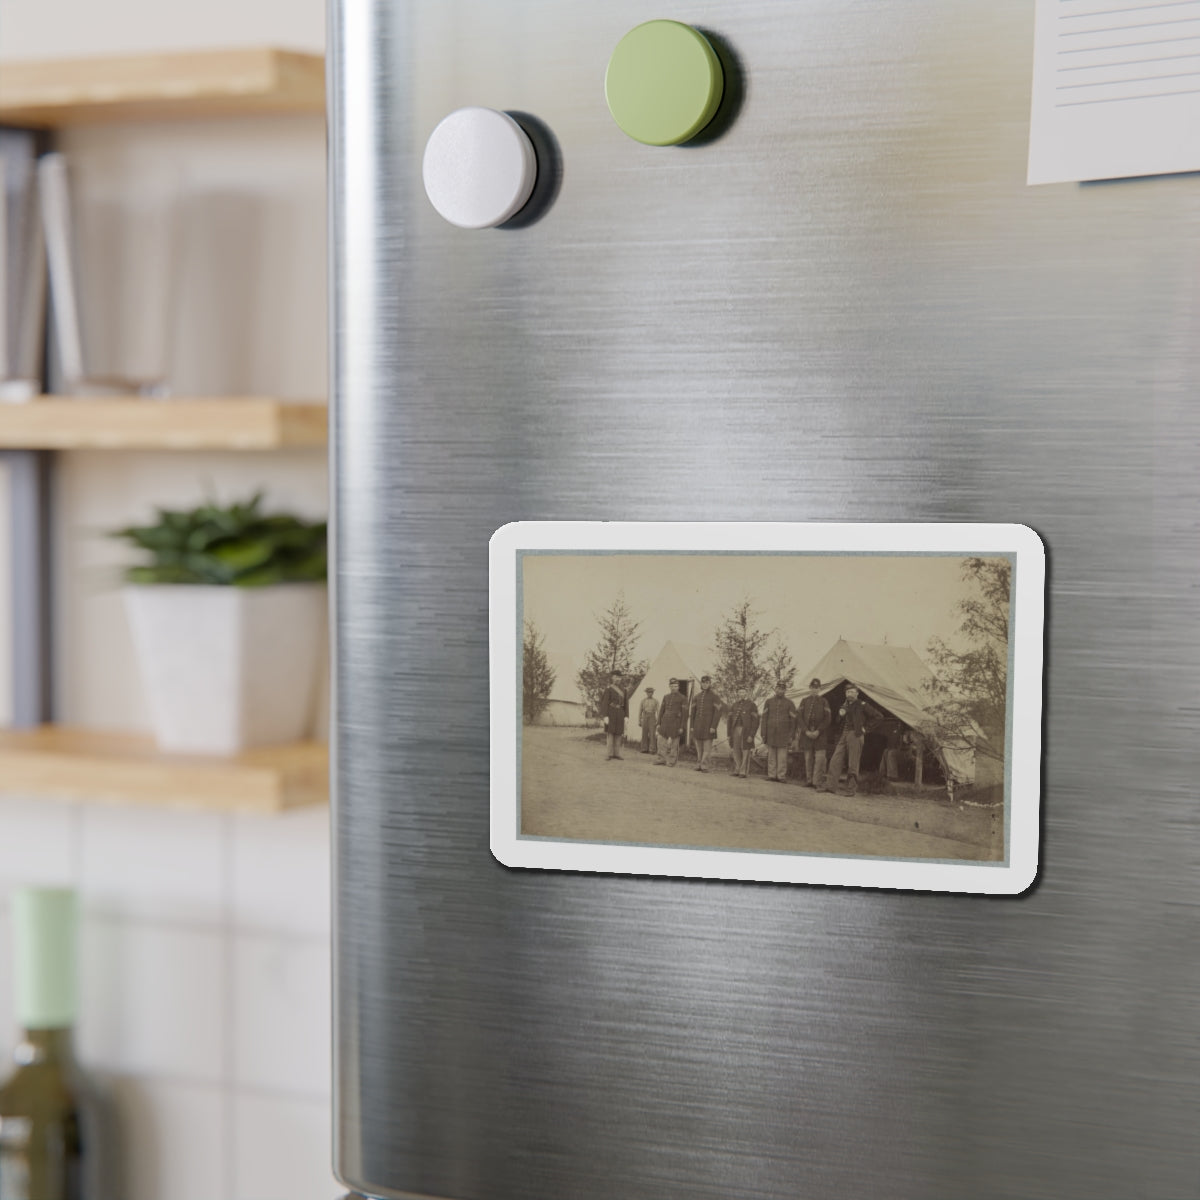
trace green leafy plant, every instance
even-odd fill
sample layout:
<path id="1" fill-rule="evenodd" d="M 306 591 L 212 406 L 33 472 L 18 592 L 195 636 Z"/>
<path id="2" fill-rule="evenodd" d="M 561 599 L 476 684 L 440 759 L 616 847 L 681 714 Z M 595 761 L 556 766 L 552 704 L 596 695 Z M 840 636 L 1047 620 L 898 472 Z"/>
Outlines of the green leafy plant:
<path id="1" fill-rule="evenodd" d="M 325 581 L 327 572 L 327 527 L 325 522 L 308 522 L 289 514 L 263 514 L 261 492 L 246 502 L 223 507 L 211 503 L 186 511 L 159 510 L 157 523 L 114 530 L 111 536 L 129 542 L 152 556 L 151 563 L 127 568 L 123 576 L 132 584 L 195 584 L 254 587 L 285 583 Z"/>

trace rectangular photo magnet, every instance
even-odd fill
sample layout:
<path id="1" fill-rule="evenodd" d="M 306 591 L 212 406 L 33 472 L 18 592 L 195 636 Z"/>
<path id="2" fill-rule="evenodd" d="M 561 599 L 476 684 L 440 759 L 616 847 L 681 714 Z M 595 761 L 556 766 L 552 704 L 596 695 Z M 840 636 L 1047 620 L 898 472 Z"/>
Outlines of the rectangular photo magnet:
<path id="1" fill-rule="evenodd" d="M 1041 539 L 1027 526 L 1009 524 L 521 522 L 497 530 L 490 553 L 491 850 L 507 867 L 972 893 L 1015 894 L 1028 889 L 1038 873 L 1045 560 Z"/>

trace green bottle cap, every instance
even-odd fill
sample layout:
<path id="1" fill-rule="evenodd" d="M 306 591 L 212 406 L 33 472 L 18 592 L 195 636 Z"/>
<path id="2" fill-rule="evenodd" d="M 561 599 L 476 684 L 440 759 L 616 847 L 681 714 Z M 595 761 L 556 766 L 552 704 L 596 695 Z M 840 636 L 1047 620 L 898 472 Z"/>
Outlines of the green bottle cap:
<path id="1" fill-rule="evenodd" d="M 619 127 L 633 139 L 649 145 L 664 146 L 685 143 L 702 130 L 714 116 L 723 94 L 724 78 L 720 61 L 708 40 L 696 28 L 671 20 L 653 20 L 635 27 L 621 39 L 610 58 L 605 81 L 606 98 L 610 110 Z"/>
<path id="2" fill-rule="evenodd" d="M 76 948 L 77 910 L 75 891 L 64 888 L 23 888 L 13 893 L 16 995 L 16 1019 L 24 1029 L 62 1028 L 73 1024 L 76 1016 Z"/>

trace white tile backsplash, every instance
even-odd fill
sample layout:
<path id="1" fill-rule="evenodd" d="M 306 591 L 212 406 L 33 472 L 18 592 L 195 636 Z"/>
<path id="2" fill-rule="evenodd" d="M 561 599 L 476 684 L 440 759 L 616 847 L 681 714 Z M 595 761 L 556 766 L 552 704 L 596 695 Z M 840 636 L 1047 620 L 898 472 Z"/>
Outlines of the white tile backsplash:
<path id="1" fill-rule="evenodd" d="M 5 1076 L 16 1034 L 11 981 L 12 946 L 8 898 L 14 887 L 26 884 L 75 885 L 81 894 L 79 1056 L 86 1067 L 110 1076 L 120 1144 L 121 1200 L 339 1200 L 343 1193 L 330 1166 L 330 845 L 328 808 L 316 807 L 272 817 L 91 805 L 0 795 L 0 1077 Z"/>
<path id="2" fill-rule="evenodd" d="M 84 999 L 79 1026 L 79 1048 L 84 1061 L 114 1072 L 165 1076 L 179 1081 L 219 1083 L 225 1074 L 227 972 L 225 938 L 217 932 L 92 917 L 83 922 L 81 984 Z"/>
<path id="3" fill-rule="evenodd" d="M 330 846 L 329 809 L 322 806 L 291 810 L 279 816 L 238 815 L 234 817 L 233 858 L 233 901 L 235 922 L 239 929 L 325 937 L 330 931 Z"/>
<path id="4" fill-rule="evenodd" d="M 81 883 L 89 910 L 97 914 L 155 920 L 176 920 L 217 927 L 223 922 L 223 822 L 229 818 L 216 813 L 94 805 L 82 809 Z"/>
<path id="5" fill-rule="evenodd" d="M 242 1200 L 340 1198 L 343 1193 L 330 1170 L 330 1084 L 329 813 L 323 806 L 272 818 L 95 805 L 0 797 L 0 1077 L 15 1041 L 8 900 L 12 888 L 24 883 L 74 884 L 81 893 L 79 1054 L 84 1066 L 113 1079 L 123 1162 L 123 1200 L 216 1200 L 236 1194 Z"/>
<path id="6" fill-rule="evenodd" d="M 226 1098 L 218 1087 L 125 1077 L 110 1081 L 106 1092 L 114 1108 L 117 1152 L 113 1168 L 117 1187 L 113 1194 L 124 1200 L 216 1200 L 228 1194 L 229 1159 L 226 1138 Z"/>
<path id="7" fill-rule="evenodd" d="M 74 882 L 77 866 L 76 806 L 72 804 L 48 799 L 0 795 L 0 905 L 7 906 L 7 894 L 13 886 L 30 885 L 66 886 Z"/>
<path id="8" fill-rule="evenodd" d="M 14 961 L 10 918 L 8 910 L 0 907 L 0 1074 L 6 1073 L 16 1039 L 14 998 L 11 973 L 11 965 Z"/>
<path id="9" fill-rule="evenodd" d="M 330 1069 L 331 1040 L 330 955 L 328 944 L 322 940 L 307 941 L 243 935 L 235 938 L 233 1031 L 235 1084 L 251 1087 L 286 1091 L 315 1098 L 327 1098 L 331 1092 Z"/>
<path id="10" fill-rule="evenodd" d="M 235 1101 L 233 1164 L 233 1200 L 341 1200 L 346 1191 L 332 1175 L 331 1114 L 328 1101 L 313 1102 L 253 1094 L 240 1094 Z"/>

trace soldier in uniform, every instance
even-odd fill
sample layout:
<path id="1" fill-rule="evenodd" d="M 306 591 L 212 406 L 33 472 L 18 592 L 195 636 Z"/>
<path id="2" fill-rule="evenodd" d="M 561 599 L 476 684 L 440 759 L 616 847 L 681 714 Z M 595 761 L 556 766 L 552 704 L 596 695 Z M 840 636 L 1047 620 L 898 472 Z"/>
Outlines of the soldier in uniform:
<path id="1" fill-rule="evenodd" d="M 737 777 L 747 778 L 749 760 L 759 722 L 759 715 L 757 707 L 749 696 L 748 690 L 744 685 L 738 689 L 736 702 L 730 709 L 726 717 L 727 734 L 730 744 L 732 759 L 731 774 Z"/>
<path id="2" fill-rule="evenodd" d="M 884 757 L 884 775 L 887 780 L 900 780 L 900 760 L 905 747 L 904 728 L 900 720 L 892 720 L 885 725 L 887 739 Z"/>
<path id="3" fill-rule="evenodd" d="M 904 736 L 904 740 L 914 761 L 914 782 L 919 789 L 923 784 L 924 736 L 917 730 L 911 729 Z"/>
<path id="4" fill-rule="evenodd" d="M 799 743 L 804 759 L 805 786 L 819 789 L 823 785 L 827 761 L 827 739 L 831 718 L 829 705 L 820 694 L 820 680 L 815 678 L 810 681 L 808 694 L 801 700 L 798 710 Z"/>
<path id="5" fill-rule="evenodd" d="M 843 726 L 830 763 L 823 791 L 835 792 L 843 764 L 847 765 L 847 795 L 856 796 L 858 775 L 866 728 L 882 718 L 882 714 L 860 698 L 858 688 L 850 683 L 846 690 L 845 699 L 837 714 L 843 719 Z"/>
<path id="6" fill-rule="evenodd" d="M 601 696 L 599 711 L 604 723 L 608 753 L 606 761 L 621 760 L 623 756 L 619 752 L 622 747 L 625 721 L 628 716 L 628 698 L 624 686 L 623 676 L 621 672 L 613 672 L 610 684 Z"/>
<path id="7" fill-rule="evenodd" d="M 639 719 L 641 731 L 640 753 L 651 753 L 656 740 L 656 730 L 658 715 L 658 703 L 654 696 L 655 688 L 647 687 L 639 711 Z"/>
<path id="8" fill-rule="evenodd" d="M 724 707 L 720 697 L 711 687 L 711 677 L 705 674 L 701 679 L 701 689 L 692 699 L 690 713 L 692 735 L 697 747 L 697 770 L 705 772 L 709 771 L 708 763 L 713 744 L 716 738 L 717 726 Z"/>
<path id="9" fill-rule="evenodd" d="M 786 684 L 780 679 L 775 686 L 775 694 L 764 702 L 761 726 L 764 740 L 768 748 L 767 775 L 768 780 L 782 782 L 786 781 L 788 766 L 788 752 L 795 732 L 796 718 L 796 708 L 792 701 L 785 696 Z"/>
<path id="10" fill-rule="evenodd" d="M 656 765 L 675 767 L 677 762 L 679 739 L 685 727 L 687 710 L 686 700 L 681 691 L 678 679 L 672 677 L 669 682 L 671 689 L 663 699 L 659 708 L 657 732 L 658 736 Z"/>

